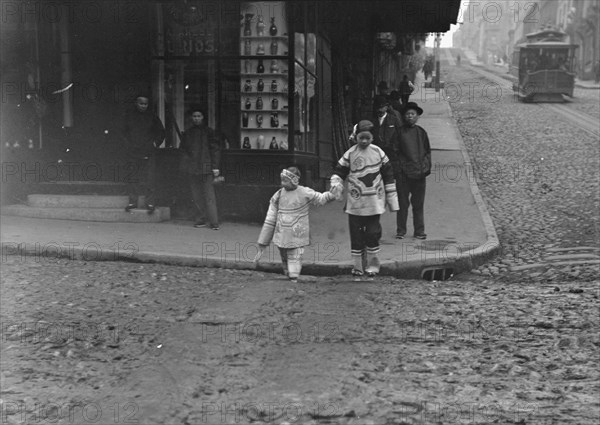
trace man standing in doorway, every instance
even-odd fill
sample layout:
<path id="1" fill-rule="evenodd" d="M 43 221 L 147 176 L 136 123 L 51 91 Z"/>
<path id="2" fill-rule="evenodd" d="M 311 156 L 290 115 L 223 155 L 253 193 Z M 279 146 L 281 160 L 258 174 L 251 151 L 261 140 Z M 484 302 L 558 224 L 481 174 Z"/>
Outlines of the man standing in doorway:
<path id="1" fill-rule="evenodd" d="M 180 148 L 184 153 L 182 161 L 182 171 L 187 175 L 191 190 L 192 198 L 196 212 L 196 221 L 193 227 L 200 228 L 209 226 L 214 230 L 219 230 L 216 195 L 213 187 L 214 179 L 220 175 L 219 167 L 221 152 L 220 142 L 213 131 L 206 123 L 208 117 L 202 108 L 194 105 L 190 110 L 193 125 L 185 131 Z"/>
<path id="2" fill-rule="evenodd" d="M 134 109 L 126 113 L 121 132 L 125 142 L 125 180 L 128 185 L 129 203 L 125 209 L 128 213 L 135 208 L 146 208 L 149 214 L 153 213 L 155 209 L 153 198 L 155 186 L 155 150 L 163 141 L 165 137 L 165 129 L 160 119 L 149 109 L 150 97 L 148 93 L 141 93 L 136 97 Z"/>

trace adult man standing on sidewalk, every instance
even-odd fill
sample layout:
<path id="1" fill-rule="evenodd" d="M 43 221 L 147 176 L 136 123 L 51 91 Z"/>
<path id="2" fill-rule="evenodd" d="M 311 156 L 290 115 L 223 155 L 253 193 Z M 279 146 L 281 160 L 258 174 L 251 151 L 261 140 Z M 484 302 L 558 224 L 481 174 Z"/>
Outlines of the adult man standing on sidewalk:
<path id="1" fill-rule="evenodd" d="M 141 92 L 135 99 L 135 109 L 126 113 L 121 132 L 125 142 L 125 178 L 128 185 L 129 203 L 125 210 L 129 212 L 135 208 L 146 208 L 150 214 L 155 211 L 153 200 L 155 181 L 155 158 L 154 151 L 163 141 L 165 137 L 165 130 L 161 121 L 149 108 L 149 95 Z"/>
<path id="2" fill-rule="evenodd" d="M 396 182 L 400 209 L 397 215 L 397 231 L 396 238 L 403 239 L 407 232 L 407 220 L 409 207 L 412 203 L 413 213 L 414 237 L 418 239 L 426 239 L 424 220 L 424 206 L 426 183 L 426 178 L 431 172 L 431 151 L 429 139 L 426 131 L 416 123 L 423 110 L 414 102 L 408 102 L 404 108 L 404 125 L 400 128 L 398 150 L 399 172 L 397 173 Z"/>
<path id="3" fill-rule="evenodd" d="M 219 223 L 217 209 L 217 201 L 213 185 L 214 179 L 220 175 L 219 165 L 220 167 L 221 148 L 220 143 L 213 129 L 207 126 L 207 115 L 200 106 L 191 106 L 190 111 L 193 125 L 185 131 L 180 148 L 184 153 L 182 160 L 182 170 L 187 176 L 191 190 L 192 198 L 196 211 L 196 222 L 193 227 L 200 228 L 210 225 L 213 230 L 219 230 Z"/>

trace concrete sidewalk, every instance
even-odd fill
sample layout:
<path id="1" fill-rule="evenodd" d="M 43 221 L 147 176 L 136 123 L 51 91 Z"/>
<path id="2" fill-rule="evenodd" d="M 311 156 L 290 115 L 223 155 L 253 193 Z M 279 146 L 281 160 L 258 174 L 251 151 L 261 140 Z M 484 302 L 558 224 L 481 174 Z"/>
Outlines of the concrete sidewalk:
<path id="1" fill-rule="evenodd" d="M 0 226 L 3 262 L 7 255 L 21 255 L 24 262 L 56 261 L 56 257 L 92 260 L 121 260 L 183 265 L 254 269 L 281 272 L 278 250 L 271 246 L 257 267 L 252 262 L 257 249 L 256 242 L 261 225 L 224 222 L 219 231 L 193 228 L 191 222 L 174 221 L 163 223 L 115 223 L 38 219 L 2 216 Z M 383 236 L 381 242 L 382 275 L 393 275 L 405 278 L 443 278 L 443 273 L 457 273 L 474 268 L 484 262 L 498 250 L 499 244 L 493 224 L 477 188 L 474 175 L 459 132 L 446 101 L 436 101 L 430 96 L 432 100 L 421 104 L 425 111 L 419 123 L 428 131 L 432 145 L 433 172 L 429 177 L 425 205 L 425 222 L 428 239 L 423 241 L 412 238 L 412 215 L 408 220 L 408 239 L 395 240 L 395 212 L 382 215 Z M 335 202 L 311 210 L 311 245 L 305 248 L 303 274 L 337 275 L 349 273 L 351 267 L 350 246 L 347 215 L 343 211 L 343 202 Z"/>

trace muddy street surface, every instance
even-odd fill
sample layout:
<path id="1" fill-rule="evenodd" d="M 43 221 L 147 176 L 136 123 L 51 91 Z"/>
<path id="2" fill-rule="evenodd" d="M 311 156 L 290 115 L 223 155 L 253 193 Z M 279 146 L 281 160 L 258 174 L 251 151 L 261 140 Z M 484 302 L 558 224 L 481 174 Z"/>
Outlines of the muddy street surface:
<path id="1" fill-rule="evenodd" d="M 598 416 L 598 289 L 594 282 L 499 284 L 479 276 L 444 282 L 408 281 L 382 277 L 372 281 L 305 276 L 295 285 L 278 275 L 255 272 L 110 262 L 46 261 L 8 256 L 2 264 L 2 349 L 1 353 L 2 423 L 81 423 L 198 424 L 245 423 L 310 424 L 449 424 L 454 423 L 593 424 Z"/>

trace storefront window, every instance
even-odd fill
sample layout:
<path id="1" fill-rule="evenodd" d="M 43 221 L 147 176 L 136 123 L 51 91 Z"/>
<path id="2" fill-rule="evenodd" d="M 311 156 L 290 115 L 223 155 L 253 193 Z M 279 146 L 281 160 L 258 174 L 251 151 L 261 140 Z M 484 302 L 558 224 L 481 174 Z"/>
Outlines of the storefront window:
<path id="1" fill-rule="evenodd" d="M 240 76 L 238 88 L 241 94 L 239 109 L 241 115 L 240 126 L 240 144 L 242 149 L 255 150 L 289 150 L 288 136 L 289 130 L 288 115 L 289 111 L 288 100 L 288 47 L 287 24 L 284 2 L 241 3 L 242 22 L 240 37 Z"/>
<path id="2" fill-rule="evenodd" d="M 153 67 L 155 78 L 154 92 L 158 105 L 158 111 L 167 128 L 167 146 L 179 146 L 182 132 L 189 124 L 187 111 L 192 104 L 197 104 L 206 111 L 209 125 L 223 137 L 223 147 L 230 149 L 255 150 L 289 150 L 290 113 L 289 96 L 290 56 L 286 2 L 234 2 L 190 0 L 186 2 L 172 2 L 156 5 L 157 34 Z M 302 82 L 302 102 L 306 104 L 306 82 Z M 306 118 L 301 125 L 305 133 Z M 301 52 L 303 64 L 306 54 Z M 300 111 L 306 113 L 305 105 Z"/>
<path id="3" fill-rule="evenodd" d="M 294 69 L 295 76 L 294 97 L 294 132 L 295 150 L 305 152 L 316 153 L 316 124 L 317 120 L 316 81 L 316 46 L 317 42 L 315 9 L 301 3 L 295 3 L 295 11 L 300 16 L 295 16 L 294 53 L 295 64 Z"/>

